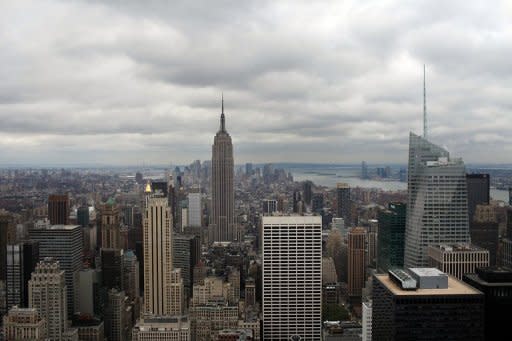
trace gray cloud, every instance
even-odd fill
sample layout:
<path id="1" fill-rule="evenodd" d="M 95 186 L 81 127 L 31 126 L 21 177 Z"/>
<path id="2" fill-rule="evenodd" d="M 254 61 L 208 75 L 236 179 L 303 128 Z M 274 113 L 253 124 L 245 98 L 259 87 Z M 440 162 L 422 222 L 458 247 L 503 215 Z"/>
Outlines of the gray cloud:
<path id="1" fill-rule="evenodd" d="M 511 162 L 508 153 L 512 148 L 508 136 L 511 130 L 512 32 L 509 18 L 512 8 L 508 2 L 450 1 L 424 1 L 409 3 L 394 1 L 323 1 L 312 4 L 306 1 L 220 1 L 215 3 L 199 1 L 44 1 L 2 1 L 0 8 L 0 163 L 76 163 L 153 164 L 186 163 L 194 159 L 208 159 L 218 123 L 221 91 L 225 93 L 228 128 L 234 140 L 236 161 L 358 162 L 364 159 L 370 162 L 406 162 L 408 130 L 420 132 L 422 121 L 422 65 L 427 63 L 428 105 L 431 138 L 468 162 Z"/>

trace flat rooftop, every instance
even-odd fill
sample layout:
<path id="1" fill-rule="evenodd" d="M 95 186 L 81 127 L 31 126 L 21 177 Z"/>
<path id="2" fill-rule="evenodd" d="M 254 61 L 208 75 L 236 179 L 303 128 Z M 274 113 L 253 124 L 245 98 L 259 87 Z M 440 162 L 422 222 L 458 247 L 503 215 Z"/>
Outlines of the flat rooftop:
<path id="1" fill-rule="evenodd" d="M 459 281 L 453 277 L 448 276 L 448 288 L 444 289 L 419 289 L 411 291 L 412 290 L 403 290 L 396 284 L 391 280 L 387 274 L 376 274 L 375 277 L 387 288 L 396 296 L 420 296 L 424 295 L 433 296 L 437 295 L 441 296 L 448 295 L 478 295 L 482 293 L 463 282 Z"/>
<path id="2" fill-rule="evenodd" d="M 322 221 L 321 216 L 305 216 L 293 215 L 291 216 L 263 216 L 262 219 L 263 225 L 320 225 L 321 227 Z"/>
<path id="3" fill-rule="evenodd" d="M 431 245 L 428 247 L 446 252 L 465 252 L 484 251 L 488 251 L 484 249 L 473 244 L 465 243 L 458 243 L 456 244 L 447 244 Z"/>

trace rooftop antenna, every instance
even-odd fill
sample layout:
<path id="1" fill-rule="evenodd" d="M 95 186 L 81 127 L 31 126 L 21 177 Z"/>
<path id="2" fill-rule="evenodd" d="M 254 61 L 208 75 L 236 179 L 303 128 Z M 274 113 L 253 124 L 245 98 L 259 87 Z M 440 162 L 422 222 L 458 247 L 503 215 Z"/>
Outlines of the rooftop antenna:
<path id="1" fill-rule="evenodd" d="M 424 84 L 423 93 L 423 117 L 423 135 L 424 139 L 428 139 L 427 118 L 426 98 L 426 91 L 425 72 L 425 63 L 424 65 L 424 73 L 423 86 Z"/>

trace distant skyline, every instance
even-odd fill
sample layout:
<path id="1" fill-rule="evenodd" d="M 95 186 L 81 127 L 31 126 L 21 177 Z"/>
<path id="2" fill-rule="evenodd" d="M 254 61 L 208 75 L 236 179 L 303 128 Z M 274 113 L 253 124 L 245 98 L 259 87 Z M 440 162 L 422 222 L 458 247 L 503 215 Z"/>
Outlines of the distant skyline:
<path id="1" fill-rule="evenodd" d="M 399 1 L 330 1 L 313 3 L 302 1 L 197 2 L 193 1 L 43 1 L 1 1 L 0 10 L 0 165 L 99 165 L 108 166 L 188 164 L 196 159 L 209 160 L 221 110 L 220 97 L 224 93 L 227 128 L 233 139 L 235 164 L 272 162 L 351 163 L 407 163 L 409 130 L 419 134 L 423 131 L 423 63 L 426 67 L 427 104 L 430 140 L 446 148 L 453 157 L 462 157 L 466 164 L 489 163 L 512 163 L 509 136 L 512 129 L 512 63 L 512 3 L 504 1 L 421 1 L 406 3 Z"/>

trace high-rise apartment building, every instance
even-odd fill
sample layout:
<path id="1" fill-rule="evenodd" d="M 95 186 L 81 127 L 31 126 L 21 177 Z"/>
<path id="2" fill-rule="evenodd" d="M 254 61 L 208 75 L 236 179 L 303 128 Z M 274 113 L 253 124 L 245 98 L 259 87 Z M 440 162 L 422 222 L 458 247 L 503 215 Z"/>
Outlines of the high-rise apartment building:
<path id="1" fill-rule="evenodd" d="M 468 218 L 467 189 L 466 176 L 464 162 L 460 159 L 450 158 L 449 153 L 442 148 L 433 144 L 424 138 L 411 133 L 409 145 L 408 197 L 405 239 L 405 259 L 404 263 L 406 267 L 419 267 L 428 265 L 428 259 L 427 250 L 429 245 L 436 244 L 468 243 L 470 240 Z"/>
<path id="2" fill-rule="evenodd" d="M 372 325 L 372 339 L 382 341 L 421 340 L 482 340 L 484 332 L 484 298 L 482 293 L 468 285 L 435 269 L 429 268 L 415 268 L 408 271 L 393 269 L 387 274 L 377 274 L 373 276 Z"/>
<path id="3" fill-rule="evenodd" d="M 463 280 L 470 285 L 484 294 L 485 298 L 485 341 L 498 340 L 508 340 L 510 337 L 510 317 L 509 313 L 512 308 L 512 268 L 496 267 L 489 267 L 476 269 L 476 273 L 464 275 Z"/>
<path id="4" fill-rule="evenodd" d="M 48 199 L 48 215 L 50 222 L 50 224 L 55 225 L 64 225 L 68 224 L 70 211 L 69 198 L 67 194 L 59 195 L 61 194 L 51 194 Z"/>
<path id="5" fill-rule="evenodd" d="M 350 297 L 360 298 L 366 279 L 366 240 L 367 234 L 365 229 L 361 227 L 355 227 L 349 231 L 347 240 L 348 248 L 348 283 L 347 290 Z"/>
<path id="6" fill-rule="evenodd" d="M 39 255 L 40 259 L 48 257 L 52 258 L 59 262 L 60 269 L 64 271 L 67 290 L 67 302 L 68 316 L 72 316 L 74 312 L 75 292 L 75 288 L 77 284 L 78 277 L 78 273 L 81 269 L 82 265 L 83 243 L 82 238 L 82 229 L 80 225 L 52 225 L 29 230 L 29 235 L 30 239 L 39 242 Z"/>
<path id="7" fill-rule="evenodd" d="M 222 101 L 222 110 L 220 124 L 220 128 L 214 139 L 214 143 L 212 147 L 212 165 L 211 188 L 211 210 L 210 233 L 210 243 L 220 241 L 234 241 L 237 237 L 236 225 L 234 219 L 234 168 L 233 147 L 231 138 L 225 127 L 225 123 L 224 106 Z"/>
<path id="8" fill-rule="evenodd" d="M 263 340 L 321 340 L 322 251 L 322 227 L 321 216 L 293 216 L 271 217 L 264 216 L 262 221 L 263 255 Z"/>
<path id="9" fill-rule="evenodd" d="M 67 328 L 67 307 L 65 275 L 63 270 L 60 269 L 59 262 L 50 258 L 46 258 L 38 263 L 29 283 L 29 307 L 37 309 L 39 319 L 47 319 L 47 335 L 50 340 L 61 340 Z"/>
<path id="10" fill-rule="evenodd" d="M 338 183 L 336 189 L 336 202 L 337 204 L 336 209 L 336 213 L 337 217 L 340 217 L 344 219 L 345 226 L 350 227 L 352 222 L 351 217 L 351 213 L 352 207 L 350 189 L 349 185 L 345 183 Z"/>
<path id="11" fill-rule="evenodd" d="M 381 272 L 387 272 L 389 268 L 403 267 L 404 261 L 404 247 L 406 216 L 406 205 L 403 203 L 396 202 L 392 203 L 389 203 L 387 210 L 379 212 L 378 216 L 377 251 L 377 269 Z"/>
<path id="12" fill-rule="evenodd" d="M 144 280 L 144 315 L 169 315 L 171 312 L 171 299 L 170 295 L 171 275 L 173 269 L 172 252 L 173 239 L 172 236 L 172 218 L 167 198 L 162 196 L 158 196 L 151 193 L 150 185 L 146 190 L 146 205 L 143 218 Z"/>
<path id="13" fill-rule="evenodd" d="M 436 268 L 461 280 L 464 274 L 475 273 L 475 270 L 480 267 L 489 267 L 489 251 L 471 244 L 454 244 L 452 245 L 430 245 L 428 249 L 429 261 L 429 265 Z"/>

